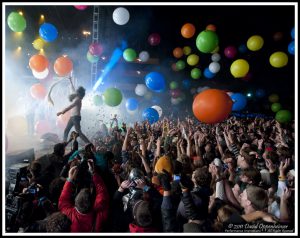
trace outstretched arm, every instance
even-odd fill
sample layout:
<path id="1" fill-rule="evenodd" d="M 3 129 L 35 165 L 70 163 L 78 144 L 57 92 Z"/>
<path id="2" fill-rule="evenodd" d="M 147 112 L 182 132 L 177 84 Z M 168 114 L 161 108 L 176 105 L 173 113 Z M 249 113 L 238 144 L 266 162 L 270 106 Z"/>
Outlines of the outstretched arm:
<path id="1" fill-rule="evenodd" d="M 76 91 L 72 80 L 72 76 L 70 74 L 69 78 L 71 86 L 73 93 L 77 92 Z"/>

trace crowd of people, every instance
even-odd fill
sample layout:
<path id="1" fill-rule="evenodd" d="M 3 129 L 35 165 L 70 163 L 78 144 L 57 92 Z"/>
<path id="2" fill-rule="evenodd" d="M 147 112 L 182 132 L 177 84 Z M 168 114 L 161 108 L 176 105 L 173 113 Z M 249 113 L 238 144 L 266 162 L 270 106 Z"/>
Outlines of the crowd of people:
<path id="1" fill-rule="evenodd" d="M 69 140 L 55 145 L 53 152 L 36 159 L 29 165 L 27 177 L 19 188 L 18 194 L 24 198 L 21 211 L 16 220 L 18 232 L 167 232 L 226 232 L 229 224 L 288 224 L 295 229 L 295 122 L 280 124 L 275 119 L 253 118 L 239 118 L 231 116 L 224 122 L 212 125 L 201 123 L 190 117 L 181 120 L 172 118 L 163 118 L 152 125 L 147 121 L 136 123 L 130 128 L 124 122 L 120 128 L 117 123 L 112 123 L 110 129 L 103 124 L 99 126 L 99 131 L 81 148 L 78 133 L 74 130 L 70 135 Z"/>

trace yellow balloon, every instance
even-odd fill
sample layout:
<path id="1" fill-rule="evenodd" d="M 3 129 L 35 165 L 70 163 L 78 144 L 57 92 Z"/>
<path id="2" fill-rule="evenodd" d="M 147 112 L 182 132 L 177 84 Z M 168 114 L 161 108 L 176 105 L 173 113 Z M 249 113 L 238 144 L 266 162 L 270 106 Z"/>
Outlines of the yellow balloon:
<path id="1" fill-rule="evenodd" d="M 212 53 L 218 53 L 219 51 L 219 46 L 218 46 L 210 53 L 214 54 Z"/>
<path id="2" fill-rule="evenodd" d="M 240 78 L 245 77 L 249 70 L 249 65 L 247 61 L 243 59 L 237 59 L 239 60 L 235 60 L 231 65 L 230 70 L 232 75 L 236 78 Z"/>
<path id="3" fill-rule="evenodd" d="M 192 54 L 187 57 L 187 63 L 191 66 L 193 66 L 197 65 L 198 61 L 199 63 L 199 56 L 195 54 Z"/>
<path id="4" fill-rule="evenodd" d="M 276 68 L 280 68 L 286 66 L 288 62 L 288 58 L 287 54 L 286 54 L 283 52 L 279 51 L 274 53 L 270 56 L 269 61 L 272 66 Z"/>
<path id="5" fill-rule="evenodd" d="M 36 41 L 35 39 L 33 43 L 32 43 L 34 48 L 37 50 L 39 50 L 43 49 L 44 45 L 44 41 L 41 39 L 36 39 Z"/>
<path id="6" fill-rule="evenodd" d="M 262 37 L 258 35 L 253 35 L 255 36 L 252 36 L 248 39 L 247 44 L 247 48 L 252 51 L 257 51 L 261 49 L 263 47 L 264 41 Z"/>
<path id="7" fill-rule="evenodd" d="M 187 46 L 183 47 L 183 52 L 185 55 L 189 55 L 191 52 L 191 47 Z"/>

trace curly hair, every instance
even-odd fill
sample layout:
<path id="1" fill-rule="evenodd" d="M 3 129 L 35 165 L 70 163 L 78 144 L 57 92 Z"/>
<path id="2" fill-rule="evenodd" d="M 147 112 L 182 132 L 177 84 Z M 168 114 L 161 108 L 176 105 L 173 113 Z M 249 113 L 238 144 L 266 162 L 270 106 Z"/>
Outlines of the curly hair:
<path id="1" fill-rule="evenodd" d="M 198 168 L 194 171 L 194 177 L 195 181 L 198 186 L 210 186 L 211 180 L 212 179 L 211 175 L 208 171 L 208 168 L 205 166 L 206 167 Z"/>
<path id="2" fill-rule="evenodd" d="M 66 232 L 70 231 L 71 222 L 66 215 L 60 212 L 55 212 L 47 218 L 46 227 L 46 232 Z"/>

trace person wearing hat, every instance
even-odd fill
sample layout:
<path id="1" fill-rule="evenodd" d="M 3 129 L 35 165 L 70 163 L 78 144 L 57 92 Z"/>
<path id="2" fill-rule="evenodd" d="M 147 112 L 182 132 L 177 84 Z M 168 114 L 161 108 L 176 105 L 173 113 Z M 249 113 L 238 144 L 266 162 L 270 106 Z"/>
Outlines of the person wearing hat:
<path id="1" fill-rule="evenodd" d="M 81 115 L 80 113 L 82 105 L 82 99 L 84 98 L 85 94 L 85 90 L 86 89 L 81 86 L 76 89 L 78 90 L 75 90 L 72 80 L 71 76 L 69 79 L 70 79 L 71 85 L 74 93 L 70 95 L 69 94 L 69 99 L 72 103 L 67 107 L 61 111 L 57 113 L 57 117 L 58 116 L 62 115 L 70 110 L 71 110 L 71 116 L 64 131 L 64 141 L 67 141 L 68 135 L 72 127 L 74 126 L 76 131 L 79 135 L 79 136 L 86 144 L 91 143 L 87 137 L 85 136 L 81 130 L 80 122 L 81 120 Z"/>

